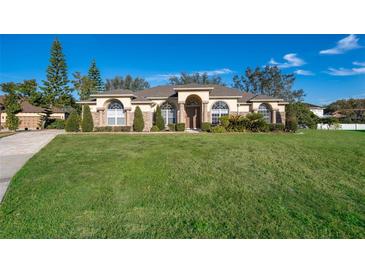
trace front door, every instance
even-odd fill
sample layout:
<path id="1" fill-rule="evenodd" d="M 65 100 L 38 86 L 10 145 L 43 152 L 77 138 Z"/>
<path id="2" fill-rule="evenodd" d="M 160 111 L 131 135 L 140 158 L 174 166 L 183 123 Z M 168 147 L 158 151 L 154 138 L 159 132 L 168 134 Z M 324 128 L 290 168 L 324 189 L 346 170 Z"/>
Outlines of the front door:
<path id="1" fill-rule="evenodd" d="M 193 129 L 200 128 L 201 126 L 201 111 L 199 106 L 190 106 L 186 108 L 186 116 L 187 114 L 186 121 L 186 127 L 189 128 Z"/>

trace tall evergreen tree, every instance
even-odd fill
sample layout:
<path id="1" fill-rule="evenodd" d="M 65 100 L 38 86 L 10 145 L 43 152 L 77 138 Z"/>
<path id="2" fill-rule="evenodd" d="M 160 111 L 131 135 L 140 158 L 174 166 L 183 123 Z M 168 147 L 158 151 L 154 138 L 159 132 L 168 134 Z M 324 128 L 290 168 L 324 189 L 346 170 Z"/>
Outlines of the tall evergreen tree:
<path id="1" fill-rule="evenodd" d="M 61 44 L 56 37 L 53 43 L 51 48 L 51 52 L 50 63 L 47 69 L 47 80 L 42 82 L 44 86 L 40 88 L 43 90 L 44 102 L 48 106 L 52 105 L 61 106 L 69 106 L 73 104 L 74 100 L 72 96 L 72 89 L 68 86 L 69 82 L 67 72 L 67 66 L 64 54 L 63 55 L 62 48 Z"/>
<path id="2" fill-rule="evenodd" d="M 94 82 L 89 79 L 90 78 L 86 76 L 82 76 L 80 72 L 77 72 L 73 73 L 74 80 L 72 80 L 73 85 L 75 90 L 77 91 L 80 98 L 80 100 L 87 100 L 93 92 L 94 88 Z"/>
<path id="3" fill-rule="evenodd" d="M 92 92 L 95 93 L 97 93 L 105 90 L 105 86 L 103 82 L 101 77 L 100 70 L 97 68 L 95 59 L 94 59 L 91 64 L 88 71 L 88 77 L 93 83 L 93 88 Z"/>

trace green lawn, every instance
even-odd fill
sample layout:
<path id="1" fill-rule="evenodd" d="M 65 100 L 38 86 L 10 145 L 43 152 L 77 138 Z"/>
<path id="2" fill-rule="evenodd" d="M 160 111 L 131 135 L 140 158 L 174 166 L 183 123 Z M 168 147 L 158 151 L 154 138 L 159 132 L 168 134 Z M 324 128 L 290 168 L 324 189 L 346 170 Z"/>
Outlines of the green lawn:
<path id="1" fill-rule="evenodd" d="M 365 238 L 365 132 L 304 131 L 304 134 L 194 134 L 158 135 L 60 135 L 29 161 L 13 179 L 4 201 L 0 207 L 0 238 Z"/>

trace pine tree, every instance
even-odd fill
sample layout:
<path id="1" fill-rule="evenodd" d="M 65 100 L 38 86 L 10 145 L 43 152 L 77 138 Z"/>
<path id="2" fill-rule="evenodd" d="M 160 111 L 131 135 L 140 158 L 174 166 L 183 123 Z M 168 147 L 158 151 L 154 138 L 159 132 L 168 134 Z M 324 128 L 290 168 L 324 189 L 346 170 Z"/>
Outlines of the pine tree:
<path id="1" fill-rule="evenodd" d="M 142 132 L 144 128 L 144 121 L 142 112 L 139 106 L 137 106 L 135 110 L 134 117 L 133 130 L 138 132 Z"/>
<path id="2" fill-rule="evenodd" d="M 80 118 L 78 114 L 75 110 L 73 110 L 68 118 L 66 122 L 65 129 L 68 132 L 77 132 L 79 131 L 80 123 Z"/>
<path id="3" fill-rule="evenodd" d="M 83 132 L 89 132 L 93 131 L 93 127 L 94 128 L 92 115 L 90 111 L 90 107 L 88 105 L 84 105 L 83 113 L 82 118 L 81 127 Z"/>
<path id="4" fill-rule="evenodd" d="M 161 112 L 160 106 L 158 106 L 156 107 L 155 116 L 155 123 L 157 127 L 161 130 L 163 130 L 165 127 L 165 123 L 163 118 Z"/>
<path id="5" fill-rule="evenodd" d="M 47 69 L 47 80 L 43 82 L 44 86 L 42 87 L 44 98 L 44 103 L 49 106 L 57 105 L 58 106 L 68 106 L 72 105 L 74 101 L 72 95 L 72 89 L 68 86 L 69 82 L 67 72 L 67 67 L 65 57 L 62 51 L 62 47 L 60 42 L 56 38 L 53 43 L 51 48 L 51 52 L 50 63 Z"/>
<path id="6" fill-rule="evenodd" d="M 93 83 L 93 93 L 97 93 L 105 90 L 105 86 L 102 80 L 100 72 L 96 65 L 96 61 L 94 60 L 93 60 L 89 68 L 88 73 L 88 77 Z"/>

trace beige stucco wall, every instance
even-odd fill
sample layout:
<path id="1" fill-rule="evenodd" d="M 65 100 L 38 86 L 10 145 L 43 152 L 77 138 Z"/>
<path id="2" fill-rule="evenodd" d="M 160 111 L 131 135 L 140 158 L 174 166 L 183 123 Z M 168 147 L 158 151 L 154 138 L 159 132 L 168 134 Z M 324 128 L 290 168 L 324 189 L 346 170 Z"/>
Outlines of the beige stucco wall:
<path id="1" fill-rule="evenodd" d="M 96 108 L 106 108 L 109 102 L 113 100 L 117 100 L 121 102 L 123 105 L 124 109 L 130 109 L 131 107 L 131 98 L 127 97 L 120 97 L 100 98 L 98 97 L 96 101 Z"/>
<path id="2" fill-rule="evenodd" d="M 196 91 L 190 90 L 192 91 L 179 91 L 178 94 L 178 102 L 185 103 L 186 99 L 191 95 L 195 95 L 201 98 L 202 102 L 208 102 L 209 100 L 209 91 Z"/>
<path id="3" fill-rule="evenodd" d="M 211 110 L 214 104 L 215 103 L 219 101 L 225 102 L 228 106 L 229 107 L 229 111 L 230 113 L 235 112 L 236 114 L 238 109 L 237 106 L 237 99 L 235 98 L 233 99 L 210 99 L 208 105 L 208 111 L 211 112 Z"/>

